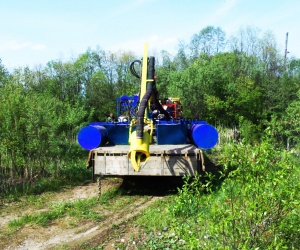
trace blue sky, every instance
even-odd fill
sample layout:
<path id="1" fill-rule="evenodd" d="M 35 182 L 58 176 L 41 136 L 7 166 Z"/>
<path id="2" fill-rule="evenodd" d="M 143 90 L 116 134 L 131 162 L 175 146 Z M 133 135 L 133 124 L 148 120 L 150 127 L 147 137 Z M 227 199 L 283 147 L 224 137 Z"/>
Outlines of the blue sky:
<path id="1" fill-rule="evenodd" d="M 263 32 L 269 30 L 274 33 L 279 48 L 284 53 L 286 31 L 289 32 L 288 48 L 289 52 L 288 56 L 300 57 L 300 0 L 294 0 L 0 0 L 0 56 L 2 63 L 9 69 L 25 66 L 33 68 L 40 65 L 45 65 L 48 61 L 57 59 L 68 60 L 85 52 L 89 47 L 94 50 L 98 46 L 105 50 L 109 50 L 113 52 L 130 50 L 142 56 L 144 43 L 148 41 L 150 53 L 155 53 L 164 49 L 171 53 L 177 50 L 178 40 L 190 41 L 192 35 L 209 25 L 222 28 L 228 37 L 238 32 L 241 27 L 252 26 L 260 28 Z"/>

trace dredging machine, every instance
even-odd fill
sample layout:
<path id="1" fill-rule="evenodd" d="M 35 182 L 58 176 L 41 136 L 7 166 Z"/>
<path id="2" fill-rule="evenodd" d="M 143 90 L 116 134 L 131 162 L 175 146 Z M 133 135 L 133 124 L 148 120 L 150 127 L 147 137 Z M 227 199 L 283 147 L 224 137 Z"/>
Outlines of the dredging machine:
<path id="1" fill-rule="evenodd" d="M 180 98 L 169 98 L 162 100 L 158 100 L 158 91 L 156 86 L 155 63 L 155 58 L 152 56 L 148 57 L 148 46 L 146 43 L 144 47 L 144 52 L 142 60 L 136 60 L 130 64 L 130 69 L 133 74 L 140 79 L 140 93 L 134 96 L 123 95 L 117 99 L 117 119 L 108 121 L 98 122 L 92 122 L 87 126 L 83 127 L 78 134 L 78 142 L 81 147 L 89 152 L 87 167 L 92 167 L 94 176 L 133 176 L 137 175 L 146 176 L 180 176 L 188 174 L 192 176 L 204 170 L 203 150 L 211 149 L 218 143 L 218 133 L 215 127 L 201 120 L 188 120 L 183 117 L 182 108 Z M 141 64 L 141 72 L 139 75 L 135 69 L 136 64 Z"/>

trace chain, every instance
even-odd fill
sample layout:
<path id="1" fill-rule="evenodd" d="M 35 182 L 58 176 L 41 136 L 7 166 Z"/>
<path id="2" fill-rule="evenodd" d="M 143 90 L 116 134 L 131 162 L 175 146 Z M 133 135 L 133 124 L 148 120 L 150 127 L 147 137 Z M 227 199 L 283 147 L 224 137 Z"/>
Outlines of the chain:
<path id="1" fill-rule="evenodd" d="M 101 186 L 102 182 L 101 184 L 102 175 L 100 174 L 97 179 L 98 187 L 98 201 L 100 199 L 101 193 Z"/>

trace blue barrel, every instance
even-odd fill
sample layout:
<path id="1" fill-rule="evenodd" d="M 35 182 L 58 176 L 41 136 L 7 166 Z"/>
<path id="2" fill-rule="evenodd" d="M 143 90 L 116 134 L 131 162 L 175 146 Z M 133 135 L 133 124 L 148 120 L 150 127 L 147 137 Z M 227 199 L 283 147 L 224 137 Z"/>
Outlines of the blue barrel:
<path id="1" fill-rule="evenodd" d="M 108 140 L 108 136 L 107 129 L 102 126 L 96 125 L 94 126 L 88 126 L 84 127 L 79 131 L 78 136 L 78 142 L 79 144 L 83 149 L 90 150 L 94 149 L 105 144 Z"/>
<path id="2" fill-rule="evenodd" d="M 218 133 L 216 129 L 212 126 L 204 122 L 202 122 L 198 123 L 192 124 L 188 130 L 188 136 L 191 141 L 198 147 L 202 149 L 210 149 L 214 147 L 217 144 L 218 140 Z"/>

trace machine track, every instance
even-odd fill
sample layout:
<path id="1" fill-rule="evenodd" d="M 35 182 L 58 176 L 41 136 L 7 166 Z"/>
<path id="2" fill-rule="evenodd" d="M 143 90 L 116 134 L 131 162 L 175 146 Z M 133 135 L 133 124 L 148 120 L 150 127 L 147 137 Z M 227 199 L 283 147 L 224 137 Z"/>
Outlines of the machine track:
<path id="1" fill-rule="evenodd" d="M 84 220 L 78 221 L 72 226 L 67 226 L 65 222 L 73 218 L 65 218 L 55 221 L 46 227 L 42 227 L 35 225 L 27 225 L 8 235 L 0 233 L 0 248 L 9 250 L 16 249 L 21 250 L 30 249 L 90 249 L 90 247 L 103 246 L 103 249 L 114 249 L 114 242 L 120 240 L 118 230 L 122 229 L 123 232 L 127 232 L 128 237 L 131 229 L 127 228 L 129 223 L 140 214 L 142 210 L 148 207 L 156 201 L 164 199 L 168 196 L 155 191 L 143 194 L 136 194 L 134 190 L 130 195 L 130 202 L 123 202 L 122 199 L 126 199 L 126 195 L 122 195 L 115 198 L 123 205 L 118 208 L 114 208 L 106 205 L 97 207 L 97 211 L 102 217 L 100 221 Z M 50 198 L 49 202 L 62 199 L 64 200 L 87 199 L 97 196 L 97 183 L 93 183 L 86 186 L 76 187 L 63 193 L 58 193 Z M 8 230 L 7 225 L 11 219 L 18 218 L 18 214 L 12 210 L 1 208 L 1 213 L 0 224 Z M 112 188 L 118 188 L 117 186 L 125 185 L 120 182 L 112 182 L 106 179 L 102 184 L 103 193 Z M 30 207 L 24 207 L 22 211 L 33 211 Z"/>

